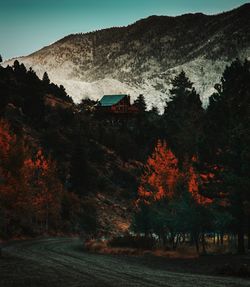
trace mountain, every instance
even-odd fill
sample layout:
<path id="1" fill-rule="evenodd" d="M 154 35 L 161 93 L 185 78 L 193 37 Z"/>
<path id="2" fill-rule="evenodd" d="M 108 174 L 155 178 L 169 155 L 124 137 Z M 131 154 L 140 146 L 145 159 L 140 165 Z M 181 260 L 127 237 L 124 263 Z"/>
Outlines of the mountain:
<path id="1" fill-rule="evenodd" d="M 28 56 L 17 59 L 27 66 L 32 66 L 40 77 L 46 70 L 53 82 L 64 85 L 69 95 L 73 97 L 74 101 L 79 102 L 81 98 L 86 97 L 97 99 L 104 94 L 115 93 L 130 93 L 133 99 L 140 93 L 144 94 L 147 102 L 150 106 L 155 105 L 162 108 L 167 98 L 171 79 L 183 69 L 194 83 L 195 87 L 200 94 L 204 105 L 208 103 L 208 98 L 213 91 L 214 84 L 219 81 L 222 73 L 226 65 L 236 58 L 250 58 L 250 4 L 246 4 L 238 8 L 228 12 L 216 15 L 188 14 L 175 17 L 161 16 L 153 16 L 140 20 L 129 26 L 106 29 L 83 34 L 76 34 L 70 35 Z M 13 59 L 4 64 L 10 64 L 15 60 Z"/>

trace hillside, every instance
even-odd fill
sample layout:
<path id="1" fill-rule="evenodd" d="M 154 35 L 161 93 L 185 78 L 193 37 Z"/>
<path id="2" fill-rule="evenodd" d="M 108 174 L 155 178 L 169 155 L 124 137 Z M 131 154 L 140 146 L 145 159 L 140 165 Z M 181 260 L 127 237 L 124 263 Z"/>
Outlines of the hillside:
<path id="1" fill-rule="evenodd" d="M 226 65 L 236 58 L 250 58 L 250 5 L 246 4 L 232 11 L 216 15 L 209 16 L 200 13 L 183 15 L 175 17 L 161 16 L 152 16 L 125 27 L 106 29 L 89 33 L 70 35 L 28 56 L 18 59 L 27 66 L 32 66 L 40 77 L 46 70 L 53 82 L 63 85 L 77 103 L 84 97 L 96 99 L 104 94 L 113 93 L 130 93 L 134 99 L 139 93 L 143 93 L 149 106 L 154 105 L 162 108 L 168 96 L 168 90 L 171 85 L 170 80 L 183 69 L 187 74 L 200 94 L 204 105 L 206 105 L 208 97 L 214 91 L 213 87 L 219 80 Z M 9 60 L 5 64 L 11 64 L 14 60 Z"/>
<path id="2" fill-rule="evenodd" d="M 153 248 L 159 244 L 174 249 L 191 241 L 179 240 L 183 234 L 189 234 L 189 238 L 194 238 L 196 253 L 206 253 L 206 239 L 213 237 L 213 246 L 224 243 L 224 235 L 236 235 L 227 240 L 232 252 L 236 245 L 238 253 L 244 253 L 246 248 L 244 238 L 248 235 L 248 248 L 250 248 L 249 201 L 249 165 L 250 153 L 249 122 L 250 61 L 234 60 L 223 72 L 221 84 L 216 86 L 217 91 L 211 98 L 207 109 L 202 108 L 202 103 L 191 82 L 183 71 L 173 79 L 170 100 L 162 115 L 155 109 L 147 111 L 143 96 L 136 98 L 137 113 L 129 114 L 96 109 L 96 101 L 84 100 L 78 105 L 74 104 L 63 88 L 51 83 L 46 75 L 40 80 L 34 71 L 15 61 L 13 67 L 0 68 L 0 88 L 1 92 L 0 111 L 0 230 L 3 237 L 8 238 L 23 235 L 36 236 L 44 234 L 71 233 L 81 233 L 98 239 L 120 234 L 129 229 L 139 235 L 132 238 L 128 235 L 111 239 L 109 243 L 111 247 Z M 149 234 L 157 234 L 158 240 L 148 237 Z"/>
<path id="3" fill-rule="evenodd" d="M 117 143 L 113 134 L 118 132 L 116 127 L 109 127 L 109 123 L 104 126 L 102 120 L 97 118 L 82 106 L 74 104 L 63 88 L 47 81 L 41 81 L 32 70 L 27 71 L 24 66 L 16 61 L 13 67 L 4 68 L 0 66 L 0 88 L 1 92 L 0 111 L 0 205 L 1 215 L 0 224 L 1 238 L 6 238 L 22 234 L 37 235 L 46 232 L 78 232 L 83 229 L 87 232 L 101 232 L 105 234 L 118 234 L 128 228 L 132 211 L 131 204 L 136 195 L 137 182 L 142 164 L 137 160 L 126 158 L 117 148 L 120 144 L 118 140 L 121 135 L 117 134 Z M 45 195 L 46 186 L 51 194 L 45 196 L 50 197 L 48 215 L 50 219 L 50 225 L 46 224 L 43 202 Z M 10 224 L 8 228 L 2 229 L 8 217 Z M 97 134 L 102 127 L 103 139 Z M 6 211 L 11 209 L 16 210 L 10 213 Z"/>

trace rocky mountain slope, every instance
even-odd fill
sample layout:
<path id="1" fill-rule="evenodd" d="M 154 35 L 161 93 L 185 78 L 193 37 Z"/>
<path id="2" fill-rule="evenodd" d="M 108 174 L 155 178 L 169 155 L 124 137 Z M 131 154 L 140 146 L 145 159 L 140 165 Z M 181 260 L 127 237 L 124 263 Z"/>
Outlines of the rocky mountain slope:
<path id="1" fill-rule="evenodd" d="M 31 66 L 40 76 L 46 71 L 55 83 L 64 85 L 67 91 L 77 103 L 83 96 L 97 99 L 104 94 L 113 93 L 130 93 L 133 99 L 140 93 L 144 94 L 148 104 L 162 108 L 168 96 L 168 90 L 170 86 L 170 80 L 183 69 L 194 83 L 201 96 L 205 106 L 209 96 L 213 91 L 214 84 L 219 81 L 225 66 L 237 57 L 242 58 L 250 58 L 250 3 L 229 12 L 210 16 L 199 13 L 195 14 L 188 14 L 176 17 L 160 16 L 151 16 L 126 27 L 112 28 L 84 34 L 78 34 L 70 35 L 28 56 L 17 59 L 27 66 Z M 10 65 L 13 59 L 5 63 Z"/>

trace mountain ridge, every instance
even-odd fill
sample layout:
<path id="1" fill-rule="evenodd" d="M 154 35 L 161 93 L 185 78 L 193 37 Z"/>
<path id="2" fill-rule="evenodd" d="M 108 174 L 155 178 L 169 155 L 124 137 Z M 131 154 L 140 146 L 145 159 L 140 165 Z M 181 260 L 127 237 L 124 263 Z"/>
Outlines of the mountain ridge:
<path id="1" fill-rule="evenodd" d="M 97 99 L 106 93 L 130 93 L 133 99 L 140 93 L 144 94 L 149 107 L 155 105 L 162 110 L 168 97 L 168 90 L 171 86 L 171 79 L 183 69 L 187 74 L 200 94 L 205 106 L 208 102 L 208 98 L 214 91 L 213 87 L 219 80 L 226 65 L 236 58 L 250 58 L 250 52 L 250 4 L 246 4 L 235 9 L 215 15 L 207 15 L 200 13 L 191 13 L 178 16 L 151 16 L 124 27 L 115 27 L 84 33 L 71 34 L 27 56 L 18 59 L 29 67 L 33 67 L 40 77 L 46 70 L 54 83 L 64 85 L 68 93 L 73 97 L 74 101 L 78 102 L 84 97 Z M 5 63 L 10 65 L 14 59 Z"/>

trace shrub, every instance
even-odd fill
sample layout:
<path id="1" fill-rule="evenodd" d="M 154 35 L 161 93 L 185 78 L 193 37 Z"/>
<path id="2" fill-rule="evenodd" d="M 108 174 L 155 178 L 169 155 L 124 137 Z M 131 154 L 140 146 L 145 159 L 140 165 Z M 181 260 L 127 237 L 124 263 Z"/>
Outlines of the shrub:
<path id="1" fill-rule="evenodd" d="M 154 238 L 148 237 L 140 236 L 124 235 L 126 236 L 122 236 L 116 237 L 110 240 L 108 244 L 109 244 L 110 247 L 115 247 L 132 248 L 149 250 L 153 249 L 156 245 L 156 241 Z"/>

